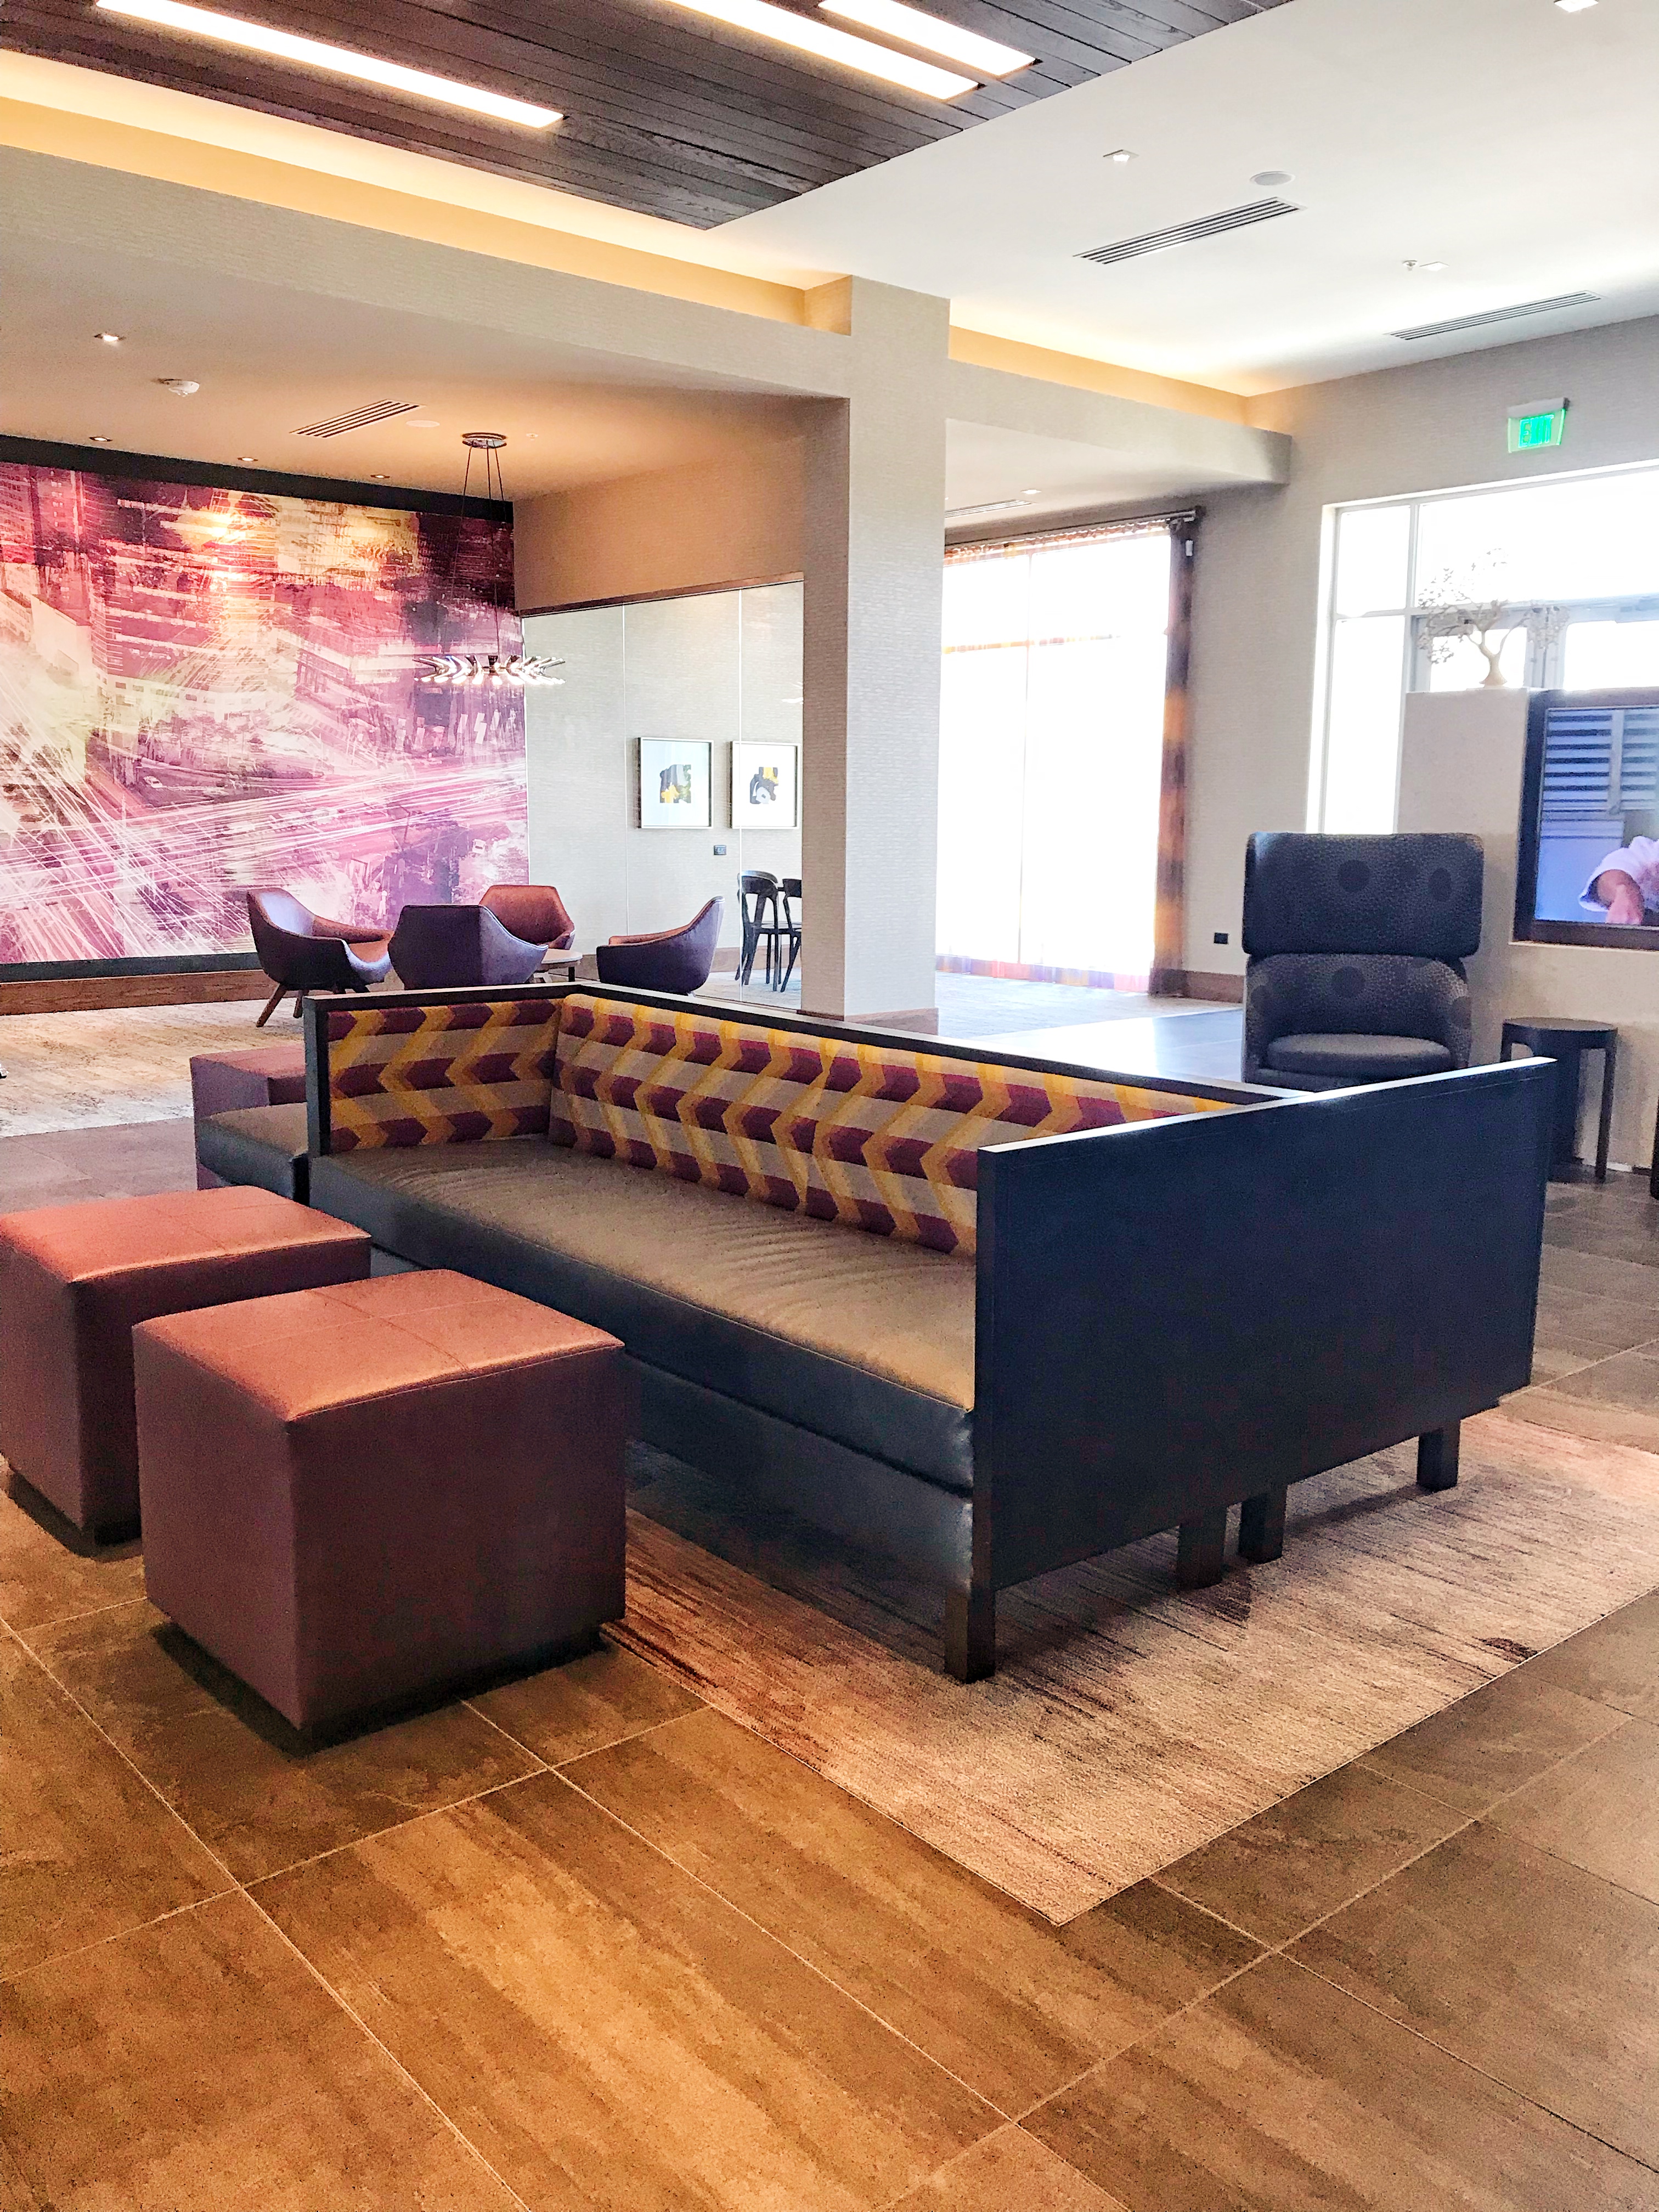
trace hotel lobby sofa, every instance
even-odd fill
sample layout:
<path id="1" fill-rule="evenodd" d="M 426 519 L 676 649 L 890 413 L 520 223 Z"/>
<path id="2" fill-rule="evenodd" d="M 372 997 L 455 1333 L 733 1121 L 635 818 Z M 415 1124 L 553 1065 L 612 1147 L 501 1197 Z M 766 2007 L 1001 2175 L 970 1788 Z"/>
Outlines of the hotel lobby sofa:
<path id="1" fill-rule="evenodd" d="M 1532 1060 L 1322 1096 L 1111 1076 L 1040 1060 L 777 1014 L 761 1024 L 647 993 L 561 984 L 308 1005 L 309 1200 L 409 1265 L 450 1267 L 539 1300 L 622 1338 L 638 1371 L 643 1437 L 720 1479 L 896 1558 L 945 1591 L 947 1664 L 963 1680 L 993 1671 L 996 1592 L 1073 1562 L 1178 1526 L 1182 1581 L 1214 1580 L 1232 1504 L 1245 1557 L 1277 1556 L 1288 1484 L 1414 1437 L 1425 1489 L 1455 1481 L 1457 1423 L 1528 1380 L 1547 1160 L 1550 1068 Z"/>

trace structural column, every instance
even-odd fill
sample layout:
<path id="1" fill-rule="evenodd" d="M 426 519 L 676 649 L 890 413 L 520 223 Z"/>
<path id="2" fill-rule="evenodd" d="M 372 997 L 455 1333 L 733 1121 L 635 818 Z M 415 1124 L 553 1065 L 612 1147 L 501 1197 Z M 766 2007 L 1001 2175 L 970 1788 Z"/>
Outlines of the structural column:
<path id="1" fill-rule="evenodd" d="M 805 886 L 803 1009 L 827 1015 L 935 1030 L 934 974 L 948 302 L 854 278 L 808 294 L 809 313 L 817 327 L 840 331 L 849 341 L 848 399 L 812 403 L 806 441 L 804 579 L 803 881 Z"/>

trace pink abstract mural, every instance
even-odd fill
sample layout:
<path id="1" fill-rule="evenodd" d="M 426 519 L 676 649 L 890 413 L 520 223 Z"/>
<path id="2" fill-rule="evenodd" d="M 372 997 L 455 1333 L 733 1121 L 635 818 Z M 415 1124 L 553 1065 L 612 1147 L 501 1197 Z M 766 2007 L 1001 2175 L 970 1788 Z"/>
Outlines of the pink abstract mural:
<path id="1" fill-rule="evenodd" d="M 280 885 L 320 913 L 390 927 L 404 902 L 464 900 L 526 872 L 524 695 L 510 686 L 447 687 L 422 680 L 422 663 L 434 652 L 519 652 L 509 524 L 481 517 L 402 510 L 0 461 L 0 965 L 229 953 L 247 945 L 245 888 Z"/>

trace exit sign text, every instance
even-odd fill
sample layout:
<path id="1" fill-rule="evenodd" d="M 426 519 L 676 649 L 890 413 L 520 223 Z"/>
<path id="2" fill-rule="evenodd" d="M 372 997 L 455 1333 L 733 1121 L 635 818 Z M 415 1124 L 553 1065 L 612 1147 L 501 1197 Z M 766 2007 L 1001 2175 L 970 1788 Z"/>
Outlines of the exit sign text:
<path id="1" fill-rule="evenodd" d="M 1564 399 L 1509 410 L 1507 422 L 1507 447 L 1510 453 L 1559 446 L 1563 442 L 1567 402 Z"/>

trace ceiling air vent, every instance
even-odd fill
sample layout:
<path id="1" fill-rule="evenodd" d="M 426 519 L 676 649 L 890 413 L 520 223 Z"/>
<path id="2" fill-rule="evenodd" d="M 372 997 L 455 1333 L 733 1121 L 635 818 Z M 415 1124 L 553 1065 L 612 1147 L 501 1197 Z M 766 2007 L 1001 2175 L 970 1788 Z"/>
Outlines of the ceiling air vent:
<path id="1" fill-rule="evenodd" d="M 1161 252 L 1297 212 L 1296 204 L 1269 197 L 1165 229 L 1144 234 L 1083 253 L 1076 257 L 1100 265 L 1109 265 Z"/>
<path id="2" fill-rule="evenodd" d="M 345 414 L 300 427 L 293 434 L 309 437 L 330 438 L 414 411 L 422 403 L 385 400 L 370 404 Z"/>
<path id="3" fill-rule="evenodd" d="M 1514 319 L 1575 308 L 1596 302 L 1600 296 L 1585 292 L 1577 292 L 1396 331 L 1389 334 L 1398 339 L 1411 342 L 1481 328 Z"/>

